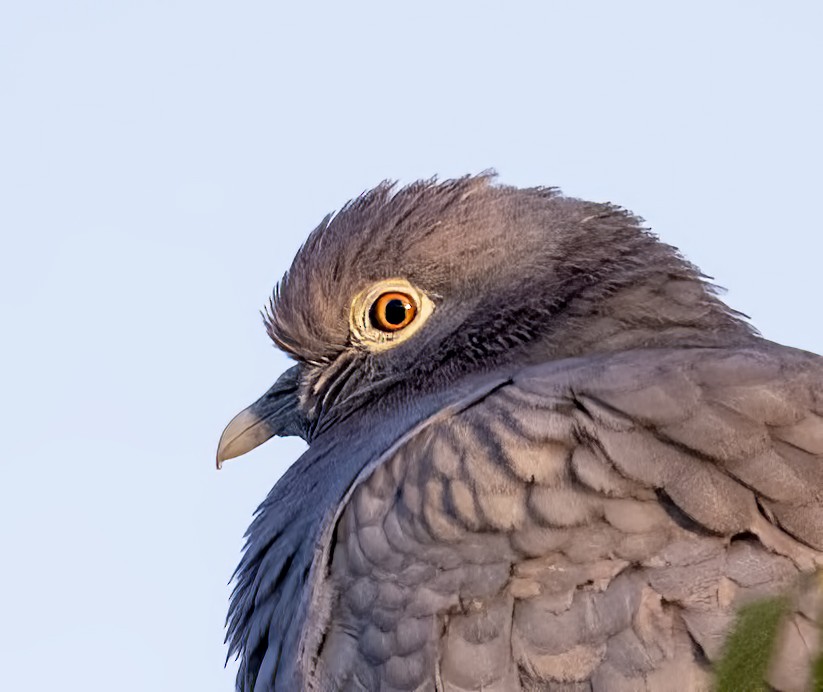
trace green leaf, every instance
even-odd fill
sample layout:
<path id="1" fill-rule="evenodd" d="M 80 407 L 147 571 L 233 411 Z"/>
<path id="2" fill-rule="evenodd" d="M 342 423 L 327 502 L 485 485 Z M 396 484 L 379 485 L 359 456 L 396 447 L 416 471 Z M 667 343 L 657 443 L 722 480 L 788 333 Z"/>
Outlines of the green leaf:
<path id="1" fill-rule="evenodd" d="M 716 666 L 716 692 L 767 692 L 768 688 L 765 678 L 780 619 L 788 608 L 789 600 L 783 597 L 778 597 L 755 602 L 740 609 L 734 626 L 727 640 L 722 657 Z"/>
<path id="2" fill-rule="evenodd" d="M 823 649 L 822 647 L 814 665 L 813 672 L 813 684 L 812 688 L 813 692 L 823 692 Z"/>

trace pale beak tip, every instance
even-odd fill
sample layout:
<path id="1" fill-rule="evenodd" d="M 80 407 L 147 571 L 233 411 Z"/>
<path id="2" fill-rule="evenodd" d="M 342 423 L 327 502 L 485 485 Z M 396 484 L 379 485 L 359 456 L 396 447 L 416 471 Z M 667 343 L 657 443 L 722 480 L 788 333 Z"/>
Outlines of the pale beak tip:
<path id="1" fill-rule="evenodd" d="M 216 469 L 221 469 L 224 461 L 242 455 L 258 446 L 273 436 L 272 432 L 265 421 L 252 412 L 251 407 L 241 412 L 230 421 L 220 438 L 216 455 Z"/>

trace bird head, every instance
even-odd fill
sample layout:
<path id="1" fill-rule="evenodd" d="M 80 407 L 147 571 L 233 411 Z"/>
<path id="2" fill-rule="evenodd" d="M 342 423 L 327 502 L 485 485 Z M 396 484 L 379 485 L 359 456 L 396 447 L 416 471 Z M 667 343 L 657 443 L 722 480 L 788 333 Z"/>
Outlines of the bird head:
<path id="1" fill-rule="evenodd" d="M 722 303 L 697 269 L 644 228 L 638 218 L 616 206 L 563 197 L 555 188 L 520 189 L 494 184 L 491 173 L 442 182 L 421 181 L 400 189 L 386 182 L 346 204 L 340 211 L 325 218 L 309 236 L 275 290 L 263 318 L 272 341 L 296 361 L 260 399 L 235 417 L 222 434 L 217 463 L 248 451 L 275 435 L 297 435 L 310 441 L 366 406 L 384 406 L 449 385 L 465 375 L 521 364 L 620 348 L 711 344 L 712 339 L 751 335 L 751 328 Z"/>

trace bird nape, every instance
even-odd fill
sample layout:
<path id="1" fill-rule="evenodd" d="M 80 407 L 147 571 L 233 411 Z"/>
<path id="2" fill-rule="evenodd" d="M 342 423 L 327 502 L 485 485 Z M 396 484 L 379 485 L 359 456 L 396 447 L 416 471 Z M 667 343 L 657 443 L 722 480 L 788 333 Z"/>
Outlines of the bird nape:
<path id="1" fill-rule="evenodd" d="M 277 287 L 264 316 L 269 336 L 296 361 L 266 394 L 230 422 L 219 443 L 218 465 L 278 435 L 300 435 L 310 446 L 269 492 L 251 524 L 230 603 L 227 638 L 230 654 L 239 656 L 238 690 L 593 690 L 811 689 L 819 662 L 822 589 L 812 574 L 823 565 L 823 358 L 764 340 L 739 313 L 725 305 L 700 271 L 643 227 L 641 220 L 616 206 L 563 197 L 555 188 L 507 188 L 485 174 L 443 182 L 423 181 L 398 189 L 387 182 L 348 203 L 314 229 Z"/>

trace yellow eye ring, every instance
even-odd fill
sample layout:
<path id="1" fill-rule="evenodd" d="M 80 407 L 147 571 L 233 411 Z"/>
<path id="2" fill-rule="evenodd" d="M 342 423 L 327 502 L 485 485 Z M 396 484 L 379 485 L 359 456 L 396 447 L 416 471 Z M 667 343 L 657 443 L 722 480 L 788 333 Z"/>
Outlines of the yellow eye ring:
<path id="1" fill-rule="evenodd" d="M 385 332 L 396 332 L 408 326 L 416 317 L 417 310 L 414 299 L 405 293 L 394 291 L 381 294 L 372 305 L 369 312 L 369 319 L 375 328 Z"/>

